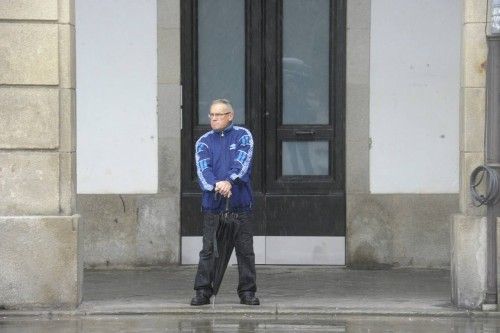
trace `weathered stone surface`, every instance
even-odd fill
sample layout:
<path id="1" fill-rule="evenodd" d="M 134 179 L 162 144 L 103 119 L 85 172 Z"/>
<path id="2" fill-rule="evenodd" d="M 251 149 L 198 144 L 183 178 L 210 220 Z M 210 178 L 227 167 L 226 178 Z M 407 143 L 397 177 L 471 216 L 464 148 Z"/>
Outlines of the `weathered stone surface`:
<path id="1" fill-rule="evenodd" d="M 164 84 L 175 83 L 180 83 L 180 29 L 169 28 L 169 29 L 158 28 L 158 83 Z"/>
<path id="2" fill-rule="evenodd" d="M 462 34 L 462 44 L 463 51 L 462 60 L 463 64 L 462 71 L 462 87 L 485 87 L 486 70 L 487 48 L 486 44 L 485 25 L 484 23 L 471 23 L 466 25 L 465 23 Z"/>
<path id="3" fill-rule="evenodd" d="M 180 239 L 180 210 L 179 195 L 155 195 L 98 195 L 80 194 L 77 198 L 77 212 L 82 215 L 85 233 L 85 267 L 99 268 L 106 267 L 127 267 L 172 264 L 179 263 Z"/>
<path id="4" fill-rule="evenodd" d="M 59 214 L 59 153 L 40 153 L 38 152 L 28 153 L 0 152 L 0 215 L 40 215 Z"/>
<path id="5" fill-rule="evenodd" d="M 370 84 L 370 37 L 369 30 L 363 29 L 349 29 L 347 33 L 346 58 L 346 79 L 349 84 Z"/>
<path id="6" fill-rule="evenodd" d="M 347 2 L 347 25 L 348 29 L 346 37 L 347 48 L 346 53 L 347 60 L 346 75 L 346 193 L 369 193 L 370 189 L 369 178 L 369 107 L 370 97 L 369 93 L 370 77 L 370 33 L 371 1 L 351 0 Z"/>
<path id="7" fill-rule="evenodd" d="M 181 161 L 181 155 L 180 138 L 167 138 L 165 139 L 159 139 L 159 187 L 160 193 L 166 193 L 170 195 L 177 195 L 180 191 Z"/>
<path id="8" fill-rule="evenodd" d="M 7 308 L 58 307 L 75 307 L 81 302 L 81 287 L 83 275 L 83 270 L 79 263 L 79 247 L 78 216 L 38 216 L 0 217 L 0 306 Z"/>
<path id="9" fill-rule="evenodd" d="M 76 210 L 76 152 L 69 152 L 67 153 L 60 153 L 60 198 L 60 213 L 66 215 L 73 214 Z"/>
<path id="10" fill-rule="evenodd" d="M 458 194 L 347 194 L 347 265 L 354 267 L 367 268 L 404 267 L 443 268 L 449 266 L 449 216 L 458 210 Z"/>
<path id="11" fill-rule="evenodd" d="M 472 217 L 464 215 L 453 215 L 451 225 L 451 273 L 452 295 L 452 301 L 456 306 L 471 309 L 479 309 L 484 300 L 486 287 L 486 218 L 476 217 Z"/>
<path id="12" fill-rule="evenodd" d="M 137 242 L 136 246 L 137 252 L 137 260 L 139 265 L 160 265 L 178 263 L 180 256 L 180 237 L 176 237 L 180 232 L 180 198 L 178 194 L 175 196 L 164 196 L 160 197 L 144 196 L 138 200 L 138 211 Z"/>
<path id="13" fill-rule="evenodd" d="M 74 89 L 60 89 L 60 134 L 60 147 L 59 151 L 68 152 L 76 152 L 76 95 Z"/>
<path id="14" fill-rule="evenodd" d="M 364 141 L 356 141 L 346 140 L 346 191 L 348 194 L 355 193 L 370 193 L 369 168 L 369 141 L 367 137 Z"/>
<path id="15" fill-rule="evenodd" d="M 370 29 L 371 15 L 371 0 L 348 0 L 347 3 L 347 25 L 348 29 L 354 28 L 357 29 Z M 370 33 L 367 31 L 368 35 Z"/>
<path id="16" fill-rule="evenodd" d="M 4 0 L 0 2 L 0 19 L 25 20 L 57 20 L 58 16 L 58 0 Z"/>
<path id="17" fill-rule="evenodd" d="M 72 25 L 59 25 L 59 68 L 60 88 L 76 88 L 76 66 L 75 33 L 75 27 Z"/>
<path id="18" fill-rule="evenodd" d="M 487 20 L 487 13 L 486 9 L 487 9 L 488 0 L 463 0 L 464 8 L 464 23 L 485 23 Z"/>
<path id="19" fill-rule="evenodd" d="M 159 84 L 158 89 L 158 135 L 160 139 L 165 138 L 180 138 L 181 126 L 181 86 L 178 84 Z"/>
<path id="20" fill-rule="evenodd" d="M 369 138 L 369 124 L 370 108 L 369 81 L 367 77 L 367 82 L 364 84 L 351 84 L 347 83 L 346 90 L 346 141 L 362 141 L 367 142 Z"/>
<path id="21" fill-rule="evenodd" d="M 158 28 L 173 28 L 180 29 L 180 2 L 176 0 L 158 0 L 157 3 L 158 12 L 157 10 L 158 24 Z"/>
<path id="22" fill-rule="evenodd" d="M 55 85 L 59 84 L 58 75 L 58 24 L 42 24 L 9 23 L 0 22 L 0 84 L 36 84 Z"/>
<path id="23" fill-rule="evenodd" d="M 180 189 L 181 157 L 180 120 L 180 88 L 178 85 L 171 84 L 167 85 L 159 85 L 159 92 L 158 128 L 159 140 L 159 192 L 167 194 L 170 199 L 179 197 Z M 179 223 L 180 217 L 179 209 L 175 207 L 171 207 L 168 212 L 165 212 L 170 220 L 176 225 Z"/>
<path id="24" fill-rule="evenodd" d="M 137 211 L 136 197 L 132 195 L 83 195 L 81 194 L 77 196 L 77 211 L 81 216 L 84 234 L 84 262 L 86 267 L 115 267 L 132 266 L 136 258 L 136 252 L 135 248 L 137 233 Z"/>
<path id="25" fill-rule="evenodd" d="M 9 149 L 18 148 L 57 148 L 59 143 L 59 95 L 57 89 L 43 88 L 0 88 L 0 148 L 5 148 Z"/>
<path id="26" fill-rule="evenodd" d="M 472 152 L 484 151 L 484 137 L 485 115 L 485 88 L 462 88 L 461 133 L 461 151 Z"/>
<path id="27" fill-rule="evenodd" d="M 59 0 L 58 13 L 59 11 L 59 23 L 65 23 L 74 25 L 75 23 L 75 0 Z"/>

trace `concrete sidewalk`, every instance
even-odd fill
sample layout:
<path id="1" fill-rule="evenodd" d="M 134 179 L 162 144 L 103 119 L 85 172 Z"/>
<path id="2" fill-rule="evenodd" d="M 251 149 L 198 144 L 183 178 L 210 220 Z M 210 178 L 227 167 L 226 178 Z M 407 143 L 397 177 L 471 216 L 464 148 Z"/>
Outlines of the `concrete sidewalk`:
<path id="1" fill-rule="evenodd" d="M 466 313 L 452 307 L 450 301 L 450 285 L 449 270 L 422 270 L 404 269 L 376 271 L 360 270 L 351 270 L 343 268 L 310 266 L 257 266 L 258 296 L 261 300 L 261 306 L 248 306 L 240 305 L 236 292 L 237 280 L 237 267 L 229 267 L 214 308 L 210 305 L 195 307 L 190 306 L 189 302 L 193 294 L 193 283 L 196 267 L 191 265 L 144 271 L 87 271 L 85 275 L 84 290 L 84 301 L 78 310 L 86 314 L 190 313 L 321 314 L 382 314 L 457 315 Z"/>
<path id="2" fill-rule="evenodd" d="M 80 307 L 73 311 L 49 311 L 55 315 L 175 314 L 242 314 L 255 315 L 259 314 L 274 315 L 365 315 L 456 316 L 478 315 L 485 316 L 498 316 L 499 312 L 472 312 L 454 308 L 450 301 L 450 279 L 448 270 L 397 269 L 389 270 L 353 270 L 335 267 L 301 266 L 257 266 L 258 291 L 257 295 L 261 301 L 261 306 L 250 306 L 240 305 L 236 294 L 237 278 L 237 267 L 229 267 L 224 280 L 214 308 L 210 305 L 195 307 L 190 306 L 189 302 L 193 294 L 193 284 L 196 266 L 173 266 L 160 269 L 134 270 L 86 271 L 84 279 L 84 300 Z M 42 315 L 48 311 L 0 311 L 0 315 Z"/>

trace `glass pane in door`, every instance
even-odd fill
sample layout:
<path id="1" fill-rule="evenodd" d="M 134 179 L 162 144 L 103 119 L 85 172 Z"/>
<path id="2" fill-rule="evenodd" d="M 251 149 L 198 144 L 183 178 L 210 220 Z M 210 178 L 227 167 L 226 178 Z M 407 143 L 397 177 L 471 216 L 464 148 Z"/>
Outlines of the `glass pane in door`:
<path id="1" fill-rule="evenodd" d="M 211 101 L 220 98 L 230 99 L 236 114 L 235 123 L 243 124 L 245 116 L 245 86 L 244 82 L 245 68 L 245 0 L 198 0 L 198 124 L 209 124 L 208 114 Z"/>
<path id="2" fill-rule="evenodd" d="M 283 141 L 282 146 L 282 176 L 302 176 L 311 175 L 318 176 L 329 175 L 329 141 Z"/>
<path id="3" fill-rule="evenodd" d="M 283 0 L 283 45 L 282 72 L 283 88 L 282 92 L 283 104 L 282 124 L 329 124 L 329 37 L 330 15 L 330 0 Z"/>

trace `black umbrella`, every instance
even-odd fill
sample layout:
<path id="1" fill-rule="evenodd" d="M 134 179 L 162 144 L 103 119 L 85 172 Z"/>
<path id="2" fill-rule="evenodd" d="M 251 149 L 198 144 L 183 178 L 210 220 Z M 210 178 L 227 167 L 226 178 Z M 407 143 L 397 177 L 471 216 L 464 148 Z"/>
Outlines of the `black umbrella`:
<path id="1" fill-rule="evenodd" d="M 235 218 L 234 214 L 229 212 L 229 207 L 230 195 L 226 200 L 226 204 L 225 211 L 219 214 L 218 223 L 217 227 L 215 228 L 214 243 L 213 280 L 212 284 L 213 294 L 213 307 L 215 307 L 215 297 L 218 293 L 221 284 L 235 245 L 234 239 L 235 231 Z"/>

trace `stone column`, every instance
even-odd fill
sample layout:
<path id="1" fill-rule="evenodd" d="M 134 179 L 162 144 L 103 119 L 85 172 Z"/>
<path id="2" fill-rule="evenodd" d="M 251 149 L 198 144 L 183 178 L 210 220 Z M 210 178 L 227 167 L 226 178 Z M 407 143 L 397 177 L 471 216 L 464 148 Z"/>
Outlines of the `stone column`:
<path id="1" fill-rule="evenodd" d="M 80 249 L 78 216 L 74 215 L 75 209 L 76 170 L 75 162 L 75 83 L 74 0 L 13 0 L 0 2 L 0 308 L 75 307 L 81 302 L 82 263 Z"/>
<path id="2" fill-rule="evenodd" d="M 486 40 L 487 0 L 463 0 L 464 8 L 462 31 L 461 99 L 460 108 L 460 214 L 453 216 L 451 230 L 451 262 L 452 300 L 455 305 L 471 309 L 479 308 L 483 302 L 486 289 L 486 218 L 486 207 L 477 208 L 473 206 L 469 189 L 470 173 L 478 166 L 484 164 L 485 91 L 487 49 Z"/>

